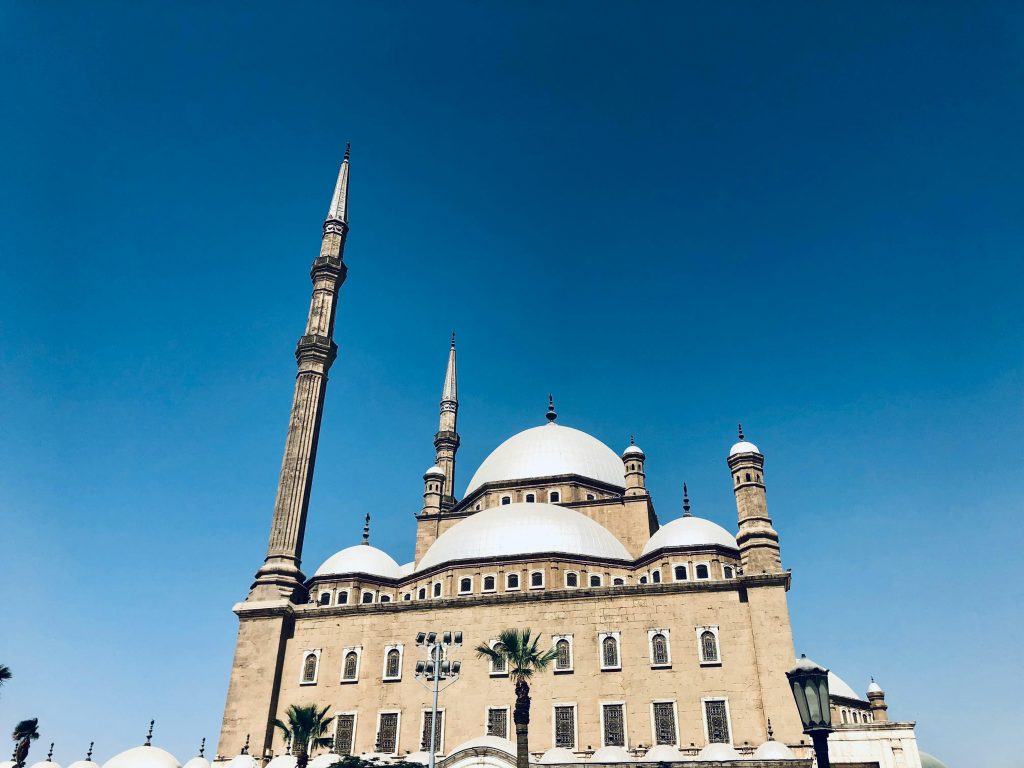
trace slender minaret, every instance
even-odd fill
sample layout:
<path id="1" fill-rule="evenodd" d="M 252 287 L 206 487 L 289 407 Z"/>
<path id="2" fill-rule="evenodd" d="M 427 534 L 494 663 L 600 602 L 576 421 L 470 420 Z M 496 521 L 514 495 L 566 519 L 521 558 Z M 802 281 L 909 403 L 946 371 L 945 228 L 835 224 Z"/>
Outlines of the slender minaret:
<path id="1" fill-rule="evenodd" d="M 454 491 L 455 459 L 460 443 L 460 437 L 457 432 L 458 405 L 455 334 L 453 331 L 440 405 L 439 431 L 434 435 L 434 444 L 436 453 L 435 464 L 444 471 L 445 479 L 441 502 L 441 509 L 450 509 L 455 503 Z"/>
<path id="2" fill-rule="evenodd" d="M 320 254 L 314 261 L 310 272 L 313 288 L 310 308 L 305 334 L 299 339 L 295 353 L 298 367 L 294 396 L 265 562 L 258 572 L 247 601 L 263 601 L 283 598 L 302 602 L 304 577 L 300 569 L 303 540 L 321 423 L 328 372 L 337 354 L 337 346 L 333 339 L 338 293 L 347 273 L 343 255 L 348 229 L 349 148 L 347 147 L 324 225 Z"/>
<path id="3" fill-rule="evenodd" d="M 753 443 L 746 441 L 740 424 L 738 430 L 739 441 L 732 446 L 728 459 L 728 465 L 731 471 L 738 513 L 739 527 L 737 538 L 744 574 L 753 575 L 782 572 L 778 534 L 774 529 L 767 510 L 766 491 L 763 475 L 764 457 Z"/>

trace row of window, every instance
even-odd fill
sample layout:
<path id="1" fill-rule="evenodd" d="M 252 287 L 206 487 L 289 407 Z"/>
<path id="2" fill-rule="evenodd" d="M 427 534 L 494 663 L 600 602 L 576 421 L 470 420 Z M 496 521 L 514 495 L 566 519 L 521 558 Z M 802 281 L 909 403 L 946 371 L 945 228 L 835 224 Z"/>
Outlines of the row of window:
<path id="1" fill-rule="evenodd" d="M 722 661 L 718 626 L 701 626 L 695 628 L 698 661 L 703 666 L 721 665 Z M 649 629 L 646 637 L 651 668 L 670 668 L 672 664 L 671 630 L 666 628 Z M 597 637 L 601 671 L 621 671 L 621 634 L 616 631 L 600 632 Z M 553 669 L 556 674 L 574 672 L 574 642 L 572 634 L 554 634 L 552 639 L 555 656 Z M 403 644 L 387 645 L 384 650 L 382 677 L 383 682 L 401 681 L 404 650 Z M 362 651 L 362 646 L 343 648 L 340 682 L 347 683 L 358 682 Z M 300 685 L 314 685 L 318 682 L 321 648 L 304 652 L 300 674 Z M 490 676 L 507 676 L 507 669 L 503 660 L 490 660 Z M 491 640 L 492 647 L 497 640 Z"/>
<path id="2" fill-rule="evenodd" d="M 332 602 L 332 593 L 326 589 L 319 594 L 318 605 L 325 606 L 333 604 L 344 605 L 349 604 L 349 590 L 339 589 Z M 389 594 L 378 594 L 371 590 L 363 590 L 360 596 L 360 603 L 367 604 L 375 602 L 385 603 L 392 601 Z M 519 573 L 506 573 L 504 579 L 504 592 L 521 591 L 522 579 Z M 545 571 L 537 570 L 529 573 L 527 580 L 529 589 L 545 589 Z M 481 594 L 497 592 L 498 574 L 488 574 L 481 577 Z M 689 580 L 691 570 L 685 563 L 671 566 L 672 579 L 677 582 Z M 638 581 L 641 585 L 662 583 L 661 569 L 653 569 L 639 576 Z M 474 576 L 464 576 L 459 579 L 458 595 L 462 596 L 474 594 Z M 707 580 L 711 578 L 710 563 L 693 563 L 693 575 L 696 580 Z M 565 571 L 563 577 L 565 588 L 577 588 L 581 586 L 581 574 L 573 571 Z M 604 575 L 591 573 L 585 578 L 589 587 L 601 587 L 605 585 Z M 442 582 L 434 582 L 429 589 L 430 597 L 442 597 Z M 722 565 L 723 578 L 730 579 L 735 577 L 735 568 L 730 565 Z M 428 586 L 420 586 L 416 592 L 416 599 L 423 600 L 428 598 Z M 626 586 L 625 577 L 611 577 L 611 586 Z M 403 594 L 403 601 L 413 600 L 413 593 L 408 592 Z"/>
<path id="3" fill-rule="evenodd" d="M 840 709 L 841 722 L 844 724 L 856 724 L 873 722 L 873 714 L 867 711 L 844 707 Z"/>
<path id="4" fill-rule="evenodd" d="M 630 747 L 625 701 L 606 701 L 599 704 L 601 746 Z M 650 702 L 651 740 L 653 744 L 680 746 L 676 700 L 663 699 Z M 731 743 L 731 723 L 728 698 L 702 698 L 701 708 L 705 738 L 708 743 Z M 551 742 L 554 746 L 576 751 L 582 750 L 578 737 L 578 707 L 576 701 L 553 704 Z M 377 713 L 374 752 L 397 756 L 400 746 L 399 739 L 402 710 L 384 710 Z M 433 735 L 435 753 L 444 754 L 445 709 L 439 708 L 435 721 L 429 708 L 420 711 L 419 750 L 429 752 Z M 335 715 L 333 753 L 341 755 L 354 754 L 358 712 L 346 712 Z M 508 739 L 510 735 L 510 709 L 506 706 L 491 706 L 486 708 L 485 725 L 487 735 Z"/>

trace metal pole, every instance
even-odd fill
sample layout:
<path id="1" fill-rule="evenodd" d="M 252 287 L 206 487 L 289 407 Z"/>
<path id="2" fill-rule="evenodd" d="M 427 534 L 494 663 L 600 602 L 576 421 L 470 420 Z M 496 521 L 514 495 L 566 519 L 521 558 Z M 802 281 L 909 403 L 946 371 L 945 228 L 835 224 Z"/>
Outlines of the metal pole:
<path id="1" fill-rule="evenodd" d="M 434 661 L 434 677 L 431 727 L 430 736 L 430 752 L 428 758 L 428 768 L 435 768 L 436 742 L 437 725 L 436 723 L 439 691 L 440 655 L 440 644 L 435 644 L 431 649 L 430 653 Z"/>
<path id="2" fill-rule="evenodd" d="M 817 768 L 830 768 L 830 761 L 828 747 L 828 741 L 829 731 L 816 731 L 812 733 L 812 740 L 816 757 Z"/>

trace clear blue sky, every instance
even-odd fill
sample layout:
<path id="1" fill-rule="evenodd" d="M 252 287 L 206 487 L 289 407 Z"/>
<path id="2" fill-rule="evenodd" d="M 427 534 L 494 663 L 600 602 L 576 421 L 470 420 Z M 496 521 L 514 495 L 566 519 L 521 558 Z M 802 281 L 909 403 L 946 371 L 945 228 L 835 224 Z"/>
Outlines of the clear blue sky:
<path id="1" fill-rule="evenodd" d="M 917 720 L 920 744 L 955 766 L 1014 766 L 1022 709 L 1020 545 L 1022 436 L 1023 8 L 1019 3 L 590 4 L 504 3 L 274 5 L 8 2 L 0 6 L 0 325 L 0 509 L 3 515 L 0 657 L 16 674 L 0 695 L 0 732 L 33 715 L 65 765 L 95 739 L 100 756 L 140 742 L 155 716 L 158 742 L 183 757 L 217 736 L 237 624 L 230 606 L 242 598 L 263 556 L 294 379 L 293 347 L 306 319 L 311 264 L 345 140 L 353 141 L 350 265 L 336 328 L 341 354 L 332 371 L 307 535 L 306 569 L 359 538 L 363 513 L 373 513 L 373 542 L 409 561 L 451 329 L 460 333 L 460 490 L 485 454 L 508 435 L 541 422 L 549 390 L 555 393 L 561 422 L 590 431 L 620 451 L 632 432 L 648 454 L 649 482 L 662 521 L 678 515 L 684 479 L 698 513 L 731 527 L 736 520 L 725 456 L 740 420 L 765 454 L 770 507 L 794 581 L 790 599 L 797 649 L 828 665 L 861 692 L 874 674 L 896 717 Z"/>

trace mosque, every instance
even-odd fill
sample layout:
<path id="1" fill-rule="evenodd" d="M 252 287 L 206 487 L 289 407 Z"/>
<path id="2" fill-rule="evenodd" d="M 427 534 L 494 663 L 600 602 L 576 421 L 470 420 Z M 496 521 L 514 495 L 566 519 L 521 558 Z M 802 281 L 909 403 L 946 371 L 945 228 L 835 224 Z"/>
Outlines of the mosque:
<path id="1" fill-rule="evenodd" d="M 766 455 L 740 431 L 733 445 L 723 444 L 723 481 L 733 486 L 738 525 L 730 531 L 694 513 L 684 490 L 681 514 L 660 520 L 646 485 L 646 453 L 627 436 L 621 453 L 559 419 L 550 398 L 546 414 L 497 446 L 473 473 L 461 496 L 456 493 L 459 407 L 455 339 L 451 340 L 441 394 L 434 463 L 423 473 L 423 506 L 415 512 L 415 551 L 400 561 L 369 543 L 369 529 L 305 576 L 301 556 L 329 368 L 336 358 L 335 317 L 340 288 L 345 280 L 350 160 L 346 149 L 311 274 L 313 287 L 308 322 L 295 350 L 298 372 L 266 556 L 245 599 L 233 607 L 240 624 L 217 753 L 187 762 L 185 768 L 293 768 L 295 760 L 273 723 L 292 704 L 331 705 L 333 744 L 309 764 L 323 768 L 343 754 L 426 764 L 432 738 L 439 768 L 514 767 L 513 688 L 505 667 L 476 657 L 472 650 L 508 627 L 531 627 L 557 652 L 549 672 L 534 677 L 529 735 L 532 762 L 547 766 L 628 763 L 685 767 L 809 768 L 815 763 L 785 674 L 796 663 L 787 597 L 793 579 L 780 557 L 780 538 L 768 513 Z M 914 722 L 890 719 L 885 694 L 874 680 L 860 693 L 830 673 L 829 689 L 834 731 L 829 740 L 832 765 L 847 768 L 941 768 L 941 763 L 918 750 Z M 462 631 L 461 676 L 433 713 L 430 693 L 416 678 L 418 631 Z M 104 768 L 180 768 L 178 760 L 148 742 L 106 762 Z M 100 768 L 89 760 L 71 768 Z M 48 761 L 35 768 L 60 768 Z"/>

